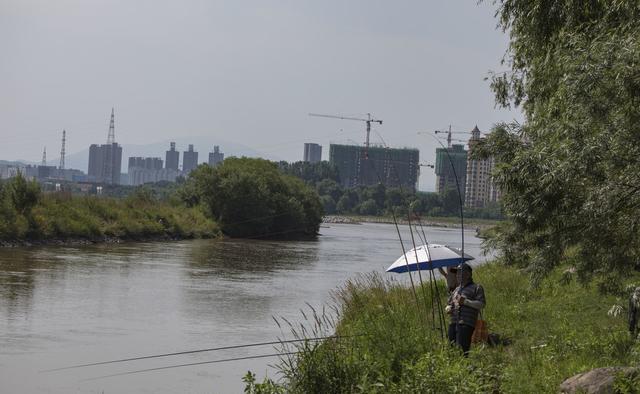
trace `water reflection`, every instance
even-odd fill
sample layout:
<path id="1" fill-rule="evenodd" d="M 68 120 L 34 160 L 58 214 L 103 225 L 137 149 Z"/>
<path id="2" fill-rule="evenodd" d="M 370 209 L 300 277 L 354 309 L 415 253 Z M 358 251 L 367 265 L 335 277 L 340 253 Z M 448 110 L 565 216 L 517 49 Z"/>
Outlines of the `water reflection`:
<path id="1" fill-rule="evenodd" d="M 317 260 L 317 241 L 284 242 L 280 241 L 248 240 L 237 240 L 225 239 L 210 241 L 196 241 L 188 254 L 189 274 L 193 276 L 223 277 L 228 279 L 241 278 L 246 279 L 246 275 L 267 275 L 276 273 L 282 270 L 297 269 L 302 269 Z"/>

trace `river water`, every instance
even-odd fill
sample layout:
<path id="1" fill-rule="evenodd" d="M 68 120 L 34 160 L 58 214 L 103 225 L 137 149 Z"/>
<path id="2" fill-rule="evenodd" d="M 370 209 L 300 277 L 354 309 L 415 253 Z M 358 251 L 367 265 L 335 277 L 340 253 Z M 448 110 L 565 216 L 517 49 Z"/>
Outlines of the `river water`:
<path id="1" fill-rule="evenodd" d="M 275 370 L 268 366 L 277 360 L 268 358 L 202 365 L 105 378 L 93 379 L 104 375 L 176 364 L 273 353 L 272 346 L 204 353 L 51 372 L 40 371 L 71 365 L 154 354 L 275 340 L 283 336 L 272 317 L 284 317 L 293 322 L 302 320 L 301 309 L 307 308 L 305 303 L 318 307 L 330 301 L 330 292 L 349 278 L 372 271 L 381 272 L 402 253 L 395 226 L 386 224 L 334 224 L 321 228 L 321 236 L 315 241 L 203 240 L 74 247 L 45 247 L 0 249 L 0 393 L 241 393 L 244 386 L 240 378 L 250 369 L 261 379 L 266 375 L 277 378 Z M 460 229 L 425 228 L 429 242 L 459 246 Z M 470 231 L 465 233 L 465 251 L 476 257 L 475 264 L 485 260 L 480 251 L 480 241 Z M 400 226 L 404 241 L 411 240 L 407 226 Z M 383 274 L 405 281 L 408 275 Z"/>

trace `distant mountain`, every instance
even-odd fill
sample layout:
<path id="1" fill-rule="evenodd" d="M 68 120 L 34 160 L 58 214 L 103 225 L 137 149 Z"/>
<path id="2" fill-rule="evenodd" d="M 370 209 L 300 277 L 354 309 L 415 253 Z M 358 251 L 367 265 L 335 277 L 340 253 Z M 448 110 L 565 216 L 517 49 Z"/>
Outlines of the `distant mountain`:
<path id="1" fill-rule="evenodd" d="M 0 165 L 17 166 L 22 166 L 32 164 L 30 165 L 36 164 L 32 162 L 19 160 L 20 161 L 14 161 L 0 160 Z"/>
<path id="2" fill-rule="evenodd" d="M 127 172 L 128 157 L 160 157 L 164 162 L 165 158 L 165 152 L 170 148 L 170 142 L 176 142 L 176 150 L 180 151 L 180 163 L 182 163 L 182 152 L 188 150 L 188 145 L 193 143 L 195 151 L 199 152 L 198 159 L 199 163 L 204 163 L 208 161 L 208 154 L 213 151 L 214 145 L 218 145 L 225 158 L 232 156 L 262 157 L 266 159 L 277 161 L 282 159 L 268 154 L 263 154 L 244 145 L 228 141 L 213 137 L 203 136 L 196 136 L 192 137 L 184 137 L 141 145 L 127 144 L 123 145 L 122 162 L 122 172 Z M 65 160 L 65 167 L 77 169 L 87 172 L 88 168 L 89 146 L 86 149 L 78 152 L 66 155 Z M 59 163 L 59 158 L 48 161 L 51 163 Z"/>

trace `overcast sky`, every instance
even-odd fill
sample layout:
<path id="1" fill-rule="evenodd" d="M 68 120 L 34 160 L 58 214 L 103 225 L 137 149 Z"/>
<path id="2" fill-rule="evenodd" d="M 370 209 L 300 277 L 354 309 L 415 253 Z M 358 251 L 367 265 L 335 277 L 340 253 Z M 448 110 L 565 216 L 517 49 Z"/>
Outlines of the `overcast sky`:
<path id="1" fill-rule="evenodd" d="M 508 40 L 496 27 L 495 6 L 488 2 L 477 5 L 475 0 L 358 1 L 336 0 L 245 1 L 185 0 L 181 1 L 91 0 L 0 0 L 0 134 L 0 159 L 39 161 L 46 144 L 49 158 L 59 157 L 62 128 L 67 130 L 67 152 L 72 153 L 106 141 L 111 107 L 116 111 L 116 141 L 122 144 L 140 144 L 187 136 L 208 136 L 244 144 L 268 156 L 293 161 L 302 159 L 304 141 L 323 144 L 323 158 L 328 159 L 328 143 L 363 143 L 364 123 L 309 117 L 309 112 L 358 116 L 370 112 L 385 122 L 372 133 L 372 142 L 380 143 L 379 133 L 388 146 L 420 148 L 422 162 L 433 163 L 436 142 L 416 132 L 443 129 L 452 123 L 454 130 L 469 131 L 476 125 L 484 132 L 497 122 L 522 118 L 518 113 L 496 109 L 486 78 L 490 70 L 498 71 Z M 424 167 L 419 189 L 434 190 L 433 170 Z M 213 147 L 196 147 L 202 160 Z"/>

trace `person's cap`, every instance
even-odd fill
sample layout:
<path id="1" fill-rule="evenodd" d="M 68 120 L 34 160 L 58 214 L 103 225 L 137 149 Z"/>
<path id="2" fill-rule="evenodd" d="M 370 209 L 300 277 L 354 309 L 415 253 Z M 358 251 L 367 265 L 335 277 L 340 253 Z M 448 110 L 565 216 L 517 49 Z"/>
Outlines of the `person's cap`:
<path id="1" fill-rule="evenodd" d="M 471 266 L 469 264 L 465 263 L 461 263 L 461 264 L 457 266 L 457 269 L 461 271 L 467 271 L 471 273 L 473 271 Z"/>

